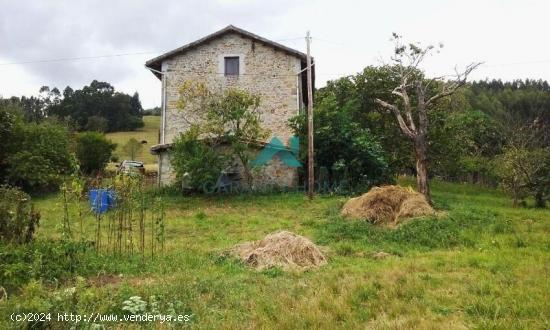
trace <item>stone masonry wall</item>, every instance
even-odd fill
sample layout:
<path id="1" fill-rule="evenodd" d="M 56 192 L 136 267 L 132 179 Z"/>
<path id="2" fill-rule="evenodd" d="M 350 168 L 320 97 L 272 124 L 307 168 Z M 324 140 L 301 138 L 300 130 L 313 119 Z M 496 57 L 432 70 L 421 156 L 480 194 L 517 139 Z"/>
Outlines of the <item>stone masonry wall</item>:
<path id="1" fill-rule="evenodd" d="M 163 68 L 169 72 L 166 78 L 166 96 L 167 100 L 165 138 L 165 143 L 172 143 L 176 136 L 188 127 L 189 123 L 184 114 L 176 108 L 180 87 L 184 81 L 189 80 L 204 82 L 212 90 L 220 91 L 229 87 L 235 87 L 260 96 L 261 102 L 260 106 L 263 126 L 270 131 L 270 136 L 266 139 L 267 143 L 275 136 L 288 145 L 288 140 L 294 134 L 288 124 L 288 120 L 299 112 L 300 96 L 299 80 L 297 74 L 301 70 L 300 59 L 296 57 L 236 34 L 230 33 L 181 54 L 168 59 L 163 64 Z M 282 185 L 295 184 L 297 179 L 296 169 L 288 168 L 279 161 L 275 160 L 262 170 L 256 179 L 271 184 L 278 181 Z M 240 56 L 240 74 L 236 76 L 224 76 L 224 60 L 225 56 Z M 165 156 L 161 160 L 159 172 L 162 183 L 169 183 L 173 178 L 169 162 L 169 157 Z"/>

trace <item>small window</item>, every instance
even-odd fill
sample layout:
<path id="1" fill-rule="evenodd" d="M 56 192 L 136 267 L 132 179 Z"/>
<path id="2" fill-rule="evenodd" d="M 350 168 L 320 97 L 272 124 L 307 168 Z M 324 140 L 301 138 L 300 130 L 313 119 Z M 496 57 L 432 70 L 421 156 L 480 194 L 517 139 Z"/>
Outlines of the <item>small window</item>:
<path id="1" fill-rule="evenodd" d="M 225 74 L 226 76 L 231 75 L 239 75 L 239 59 L 238 55 L 233 57 L 226 57 L 224 58 L 225 62 Z"/>

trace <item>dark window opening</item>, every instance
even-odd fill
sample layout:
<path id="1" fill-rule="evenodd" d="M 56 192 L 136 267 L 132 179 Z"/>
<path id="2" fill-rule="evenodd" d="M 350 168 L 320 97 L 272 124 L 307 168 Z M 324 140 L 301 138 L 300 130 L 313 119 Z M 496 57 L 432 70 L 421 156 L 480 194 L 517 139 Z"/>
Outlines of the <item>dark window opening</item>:
<path id="1" fill-rule="evenodd" d="M 225 72 L 224 72 L 226 76 L 231 75 L 239 75 L 239 57 L 235 56 L 237 57 L 226 57 L 224 58 L 225 62 Z"/>

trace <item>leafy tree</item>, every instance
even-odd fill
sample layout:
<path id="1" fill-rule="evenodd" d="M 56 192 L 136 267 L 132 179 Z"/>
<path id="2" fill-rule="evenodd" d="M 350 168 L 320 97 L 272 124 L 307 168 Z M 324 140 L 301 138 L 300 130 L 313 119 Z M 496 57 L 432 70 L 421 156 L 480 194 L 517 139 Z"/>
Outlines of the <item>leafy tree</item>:
<path id="1" fill-rule="evenodd" d="M 335 182 L 345 179 L 352 188 L 363 188 L 378 185 L 392 181 L 392 174 L 387 161 L 388 155 L 382 148 L 377 137 L 371 131 L 355 121 L 352 115 L 355 111 L 356 103 L 350 97 L 350 102 L 346 102 L 342 107 L 338 106 L 336 94 L 329 94 L 322 97 L 316 104 L 314 112 L 315 165 L 327 168 L 330 182 Z M 300 115 L 291 120 L 291 124 L 303 145 L 301 159 L 306 160 L 307 123 L 305 115 Z"/>
<path id="2" fill-rule="evenodd" d="M 241 90 L 230 88 L 220 93 L 210 92 L 204 84 L 190 81 L 186 81 L 180 88 L 180 97 L 178 103 L 178 107 L 192 117 L 197 119 L 200 133 L 197 137 L 203 137 L 213 140 L 223 141 L 228 147 L 230 153 L 239 161 L 243 168 L 247 184 L 251 188 L 253 179 L 251 162 L 256 153 L 254 148 L 259 141 L 263 141 L 268 136 L 268 131 L 261 126 L 260 109 L 259 111 L 260 97 Z"/>
<path id="3" fill-rule="evenodd" d="M 445 100 L 441 101 L 435 109 L 428 114 L 430 129 L 428 133 L 428 141 L 430 150 L 429 159 L 432 174 L 448 180 L 468 180 L 475 184 L 481 182 L 491 184 L 495 182 L 492 173 L 491 159 L 502 150 L 503 140 L 502 128 L 494 119 L 484 112 L 472 109 L 462 89 Z"/>
<path id="4" fill-rule="evenodd" d="M 398 80 L 393 71 L 388 66 L 376 67 L 369 66 L 354 76 L 350 76 L 327 82 L 327 85 L 316 92 L 316 104 L 321 105 L 327 97 L 333 105 L 332 115 L 337 115 L 340 108 L 344 110 L 346 119 L 368 130 L 371 137 L 378 141 L 384 151 L 389 173 L 407 173 L 411 171 L 413 160 L 411 150 L 412 144 L 400 131 L 394 123 L 393 114 L 382 111 L 374 99 L 392 96 L 387 88 L 396 84 Z M 315 112 L 321 108 L 316 106 Z"/>
<path id="5" fill-rule="evenodd" d="M 135 160 L 137 155 L 141 152 L 142 148 L 143 148 L 141 143 L 134 138 L 132 138 L 127 141 L 127 143 L 123 146 L 123 150 L 128 157 L 132 160 Z"/>
<path id="6" fill-rule="evenodd" d="M 550 149 L 539 149 L 533 150 L 521 149 L 510 147 L 501 155 L 496 158 L 497 168 L 497 172 L 501 180 L 501 184 L 504 189 L 512 195 L 514 206 L 517 206 L 519 202 L 529 195 L 534 196 L 536 207 L 545 207 L 550 194 Z"/>
<path id="7" fill-rule="evenodd" d="M 403 134 L 413 142 L 416 162 L 417 189 L 431 202 L 431 198 L 428 180 L 428 145 L 427 141 L 428 125 L 428 110 L 433 108 L 438 101 L 451 95 L 460 87 L 465 85 L 467 76 L 480 64 L 475 63 L 468 66 L 463 73 L 457 73 L 455 81 L 446 82 L 439 78 L 427 80 L 419 67 L 423 60 L 434 48 L 433 46 L 422 48 L 415 44 L 404 45 L 400 36 L 394 33 L 395 49 L 392 59 L 395 65 L 393 67 L 399 80 L 398 84 L 391 89 L 392 97 L 385 99 L 377 98 L 376 101 L 380 106 L 393 114 Z M 416 113 L 417 119 L 413 118 Z"/>
<path id="8" fill-rule="evenodd" d="M 550 196 L 550 147 L 544 145 L 544 140 L 534 125 L 529 125 L 515 130 L 509 137 L 503 153 L 495 158 L 496 172 L 501 180 L 501 186 L 512 195 L 515 206 L 528 195 L 534 196 L 536 207 L 545 207 L 547 201 Z"/>
<path id="9" fill-rule="evenodd" d="M 142 116 L 143 110 L 143 108 L 140 100 L 139 95 L 136 91 L 130 99 L 129 104 L 130 102 L 130 114 L 133 116 L 138 117 Z"/>
<path id="10" fill-rule="evenodd" d="M 110 159 L 116 147 L 116 145 L 106 138 L 105 135 L 98 132 L 83 132 L 78 135 L 76 146 L 76 155 L 79 162 L 81 171 L 86 174 L 91 174 L 99 172 L 103 170 Z"/>

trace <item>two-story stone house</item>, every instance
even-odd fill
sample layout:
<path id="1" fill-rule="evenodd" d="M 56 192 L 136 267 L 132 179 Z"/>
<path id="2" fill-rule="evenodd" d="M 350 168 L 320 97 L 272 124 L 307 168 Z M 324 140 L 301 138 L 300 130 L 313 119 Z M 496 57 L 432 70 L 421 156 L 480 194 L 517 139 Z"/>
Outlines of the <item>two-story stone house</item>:
<path id="1" fill-rule="evenodd" d="M 174 181 L 174 174 L 170 165 L 170 146 L 179 133 L 185 131 L 189 124 L 181 111 L 177 109 L 178 91 L 184 81 L 191 80 L 204 82 L 210 89 L 217 90 L 229 87 L 239 88 L 261 97 L 262 125 L 269 130 L 271 135 L 266 139 L 265 144 L 275 137 L 287 145 L 293 133 L 287 122 L 307 105 L 306 72 L 306 54 L 305 54 L 231 25 L 223 29 L 198 40 L 147 61 L 146 65 L 162 82 L 162 112 L 160 132 L 160 144 L 153 147 L 151 151 L 159 156 L 159 183 L 166 184 Z M 297 182 L 297 169 L 286 166 L 275 156 L 272 161 L 262 168 L 253 179 L 259 184 L 274 184 L 282 186 L 294 186 Z"/>

